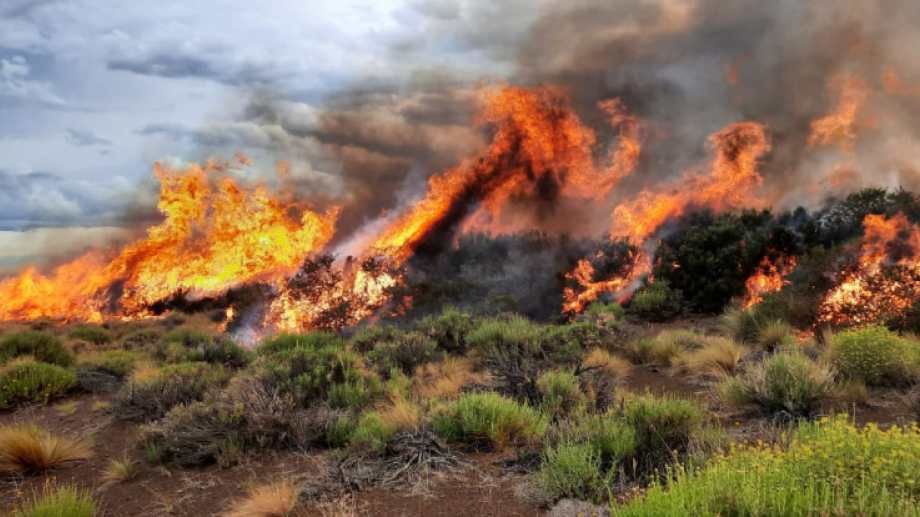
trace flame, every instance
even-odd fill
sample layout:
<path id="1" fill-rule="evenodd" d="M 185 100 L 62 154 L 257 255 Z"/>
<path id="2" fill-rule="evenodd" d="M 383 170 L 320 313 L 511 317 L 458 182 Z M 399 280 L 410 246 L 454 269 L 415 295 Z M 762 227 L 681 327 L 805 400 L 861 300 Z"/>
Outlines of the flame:
<path id="1" fill-rule="evenodd" d="M 247 190 L 225 175 L 229 165 L 212 160 L 204 166 L 193 163 L 184 169 L 176 170 L 159 163 L 154 165 L 154 173 L 160 183 L 159 209 L 165 220 L 148 229 L 145 237 L 109 253 L 93 252 L 56 268 L 46 276 L 31 267 L 0 284 L 0 319 L 18 320 L 45 317 L 57 319 L 99 321 L 106 315 L 118 317 L 137 317 L 146 315 L 148 306 L 180 293 L 196 296 L 211 296 L 243 283 L 257 281 L 276 282 L 295 271 L 304 256 L 323 247 L 333 237 L 336 209 L 321 215 L 293 203 L 283 202 L 262 186 Z M 239 154 L 236 159 L 239 164 L 248 163 L 248 159 Z M 291 216 L 291 212 L 300 212 L 299 220 Z"/>
<path id="2" fill-rule="evenodd" d="M 595 280 L 596 270 L 589 260 L 579 260 L 575 268 L 565 275 L 566 279 L 572 281 L 578 286 L 578 290 L 567 286 L 563 291 L 563 303 L 562 312 L 568 314 L 579 313 L 605 293 L 615 293 L 617 303 L 623 303 L 628 298 L 632 291 L 629 287 L 651 270 L 651 263 L 646 252 L 638 250 L 629 254 L 625 271 L 609 279 Z"/>
<path id="3" fill-rule="evenodd" d="M 841 274 L 841 282 L 826 295 L 819 309 L 818 322 L 833 324 L 861 324 L 874 322 L 884 318 L 902 316 L 920 297 L 920 227 L 911 223 L 903 214 L 899 213 L 889 218 L 879 215 L 867 215 L 863 222 L 865 232 L 862 239 L 861 248 L 856 267 Z"/>
<path id="4" fill-rule="evenodd" d="M 882 84 L 884 91 L 888 94 L 912 97 L 913 96 L 920 96 L 920 86 L 907 84 L 892 67 L 885 67 L 882 74 Z"/>
<path id="5" fill-rule="evenodd" d="M 769 255 L 763 258 L 756 271 L 746 282 L 746 294 L 742 304 L 744 309 L 760 303 L 763 299 L 763 295 L 781 290 L 784 286 L 790 283 L 784 278 L 795 269 L 798 260 L 793 256 L 780 256 L 776 261 L 772 261 Z"/>
<path id="6" fill-rule="evenodd" d="M 807 139 L 808 146 L 823 146 L 837 143 L 843 150 L 851 150 L 856 138 L 856 127 L 859 116 L 869 96 L 869 89 L 865 82 L 859 77 L 849 74 L 844 74 L 830 81 L 828 88 L 837 98 L 837 102 L 832 112 L 825 116 L 812 121 L 810 134 Z"/>

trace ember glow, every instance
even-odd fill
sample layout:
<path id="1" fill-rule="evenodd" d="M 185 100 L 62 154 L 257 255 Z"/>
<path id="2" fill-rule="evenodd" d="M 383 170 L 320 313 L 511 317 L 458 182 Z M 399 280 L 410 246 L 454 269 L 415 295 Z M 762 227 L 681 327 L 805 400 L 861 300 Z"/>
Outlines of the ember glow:
<path id="1" fill-rule="evenodd" d="M 920 297 L 920 227 L 909 222 L 905 216 L 899 213 L 889 219 L 879 215 L 867 215 L 863 223 L 865 231 L 857 263 L 840 274 L 841 278 L 837 286 L 826 296 L 819 310 L 819 322 L 836 325 L 860 325 L 903 315 Z"/>

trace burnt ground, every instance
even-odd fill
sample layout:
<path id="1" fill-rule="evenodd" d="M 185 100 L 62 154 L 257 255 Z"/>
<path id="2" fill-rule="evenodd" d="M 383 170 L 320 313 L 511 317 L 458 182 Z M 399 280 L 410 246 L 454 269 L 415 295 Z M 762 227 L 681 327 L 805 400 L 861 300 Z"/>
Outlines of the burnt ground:
<path id="1" fill-rule="evenodd" d="M 328 451 L 259 453 L 232 467 L 213 466 L 195 469 L 168 468 L 149 464 L 135 444 L 139 426 L 115 421 L 106 412 L 111 396 L 81 395 L 56 401 L 49 406 L 32 406 L 0 414 L 0 425 L 34 423 L 54 433 L 92 438 L 93 458 L 40 475 L 0 481 L 0 508 L 16 508 L 47 483 L 72 483 L 92 491 L 102 516 L 214 516 L 226 510 L 251 487 L 283 479 L 299 482 L 321 478 Z M 448 473 L 432 473 L 416 486 L 400 490 L 373 488 L 337 496 L 323 502 L 300 505 L 297 515 L 346 516 L 350 515 L 397 516 L 522 516 L 544 515 L 548 511 L 522 494 L 526 475 L 505 467 L 514 453 L 463 453 L 470 466 Z M 623 388 L 635 392 L 647 391 L 696 399 L 710 408 L 712 418 L 722 426 L 733 439 L 752 440 L 768 436 L 777 429 L 777 422 L 721 407 L 704 381 L 660 368 L 638 366 L 633 369 Z M 882 426 L 911 421 L 909 413 L 897 396 L 873 392 L 869 406 L 828 406 L 827 411 L 847 410 L 860 423 L 875 422 Z M 139 465 L 138 476 L 131 481 L 107 485 L 102 482 L 102 474 L 110 460 L 133 458 Z"/>

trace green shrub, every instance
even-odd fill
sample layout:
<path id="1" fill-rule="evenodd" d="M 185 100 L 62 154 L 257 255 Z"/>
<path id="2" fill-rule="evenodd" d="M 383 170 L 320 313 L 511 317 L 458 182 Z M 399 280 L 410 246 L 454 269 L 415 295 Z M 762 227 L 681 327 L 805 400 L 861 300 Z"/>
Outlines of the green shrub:
<path id="1" fill-rule="evenodd" d="M 12 517 L 93 517 L 96 513 L 96 507 L 89 493 L 85 491 L 72 486 L 67 486 L 53 489 L 48 484 L 41 494 L 36 494 L 30 502 L 10 515 Z"/>
<path id="2" fill-rule="evenodd" d="M 31 356 L 39 361 L 64 366 L 70 366 L 74 360 L 73 354 L 65 347 L 58 338 L 46 332 L 30 331 L 11 333 L 0 340 L 0 364 L 18 356 Z"/>
<path id="3" fill-rule="evenodd" d="M 377 452 L 381 452 L 396 432 L 393 428 L 385 424 L 378 413 L 374 411 L 364 413 L 360 416 L 353 430 L 348 437 L 348 445 L 352 448 Z"/>
<path id="4" fill-rule="evenodd" d="M 687 400 L 649 395 L 644 395 L 628 402 L 624 410 L 625 421 L 634 428 L 636 439 L 636 450 L 635 457 L 642 468 L 652 470 L 660 467 L 669 461 L 677 459 L 687 451 L 694 435 L 702 429 L 704 414 L 698 404 Z"/>
<path id="5" fill-rule="evenodd" d="M 224 365 L 233 368 L 238 368 L 246 365 L 251 361 L 250 353 L 231 340 L 223 336 L 214 336 L 198 331 L 186 329 L 177 329 L 165 335 L 152 351 L 152 355 L 158 360 L 172 363 L 189 362 L 205 362 Z"/>
<path id="6" fill-rule="evenodd" d="M 113 414 L 121 420 L 144 422 L 161 418 L 171 409 L 179 405 L 201 400 L 209 390 L 221 387 L 229 380 L 230 375 L 222 366 L 205 363 L 180 363 L 163 367 L 155 378 L 140 380 L 132 380 L 122 388 L 112 405 Z"/>
<path id="7" fill-rule="evenodd" d="M 541 408 L 546 414 L 554 418 L 562 418 L 585 409 L 586 398 L 580 387 L 578 377 L 570 371 L 564 370 L 551 370 L 542 374 L 537 381 L 537 386 L 542 397 Z"/>
<path id="8" fill-rule="evenodd" d="M 762 363 L 752 366 L 742 375 L 726 379 L 719 386 L 719 392 L 724 400 L 730 403 L 741 405 L 756 405 L 768 413 L 785 412 L 794 416 L 810 416 L 830 394 L 833 387 L 833 373 L 827 368 L 814 362 L 800 352 L 781 352 L 769 357 Z"/>
<path id="9" fill-rule="evenodd" d="M 155 328 L 141 328 L 127 334 L 118 340 L 122 348 L 128 350 L 144 349 L 153 346 L 162 339 L 162 335 L 161 331 Z"/>
<path id="10" fill-rule="evenodd" d="M 319 349 L 329 346 L 340 348 L 344 347 L 342 339 L 332 332 L 322 331 L 313 331 L 305 334 L 280 334 L 262 342 L 256 350 L 259 355 L 270 355 L 282 352 L 286 352 L 296 348 Z"/>
<path id="11" fill-rule="evenodd" d="M 479 363 L 493 375 L 501 392 L 537 404 L 541 398 L 536 382 L 543 371 L 553 368 L 576 367 L 585 352 L 578 332 L 566 326 L 538 325 L 522 317 L 514 316 L 509 318 L 484 320 L 468 335 L 467 342 L 474 351 Z"/>
<path id="12" fill-rule="evenodd" d="M 78 358 L 77 368 L 89 369 L 104 372 L 120 378 L 128 376 L 133 370 L 136 363 L 141 357 L 138 353 L 130 351 L 118 350 L 108 350 L 100 352 L 85 355 Z"/>
<path id="13" fill-rule="evenodd" d="M 112 336 L 110 331 L 104 328 L 96 326 L 83 325 L 72 328 L 68 333 L 68 336 L 74 339 L 78 339 L 84 341 L 97 345 L 102 345 L 112 341 Z"/>
<path id="14" fill-rule="evenodd" d="M 882 430 L 873 425 L 858 427 L 848 422 L 844 416 L 803 425 L 791 435 L 789 446 L 751 445 L 735 447 L 731 452 L 718 456 L 701 469 L 676 470 L 667 482 L 656 483 L 643 495 L 618 508 L 612 508 L 612 514 L 619 517 L 719 516 L 756 516 L 779 515 L 793 517 L 806 517 L 822 515 L 920 516 L 920 486 L 914 478 L 920 467 L 920 430 L 915 426 Z"/>
<path id="15" fill-rule="evenodd" d="M 766 324 L 768 320 L 761 315 L 755 308 L 742 309 L 738 307 L 730 307 L 722 314 L 722 324 L 727 334 L 739 342 L 752 344 L 756 343 L 761 327 Z"/>
<path id="16" fill-rule="evenodd" d="M 447 353 L 464 354 L 467 349 L 467 336 L 475 326 L 475 322 L 470 314 L 451 306 L 443 307 L 440 314 L 427 316 L 415 323 L 415 327 L 437 343 L 439 349 Z"/>
<path id="17" fill-rule="evenodd" d="M 591 445 L 584 443 L 563 443 L 545 450 L 541 466 L 536 475 L 536 482 L 546 495 L 552 499 L 571 498 L 588 501 L 599 502 L 607 496 L 614 472 L 605 473 L 601 464 L 601 457 Z"/>
<path id="18" fill-rule="evenodd" d="M 657 322 L 666 321 L 679 315 L 682 311 L 683 298 L 681 292 L 672 288 L 664 281 L 658 280 L 638 290 L 633 296 L 627 308 L 628 313 L 643 320 Z"/>
<path id="19" fill-rule="evenodd" d="M 562 433 L 566 441 L 589 444 L 599 456 L 604 469 L 609 470 L 614 468 L 625 458 L 632 457 L 636 454 L 638 443 L 635 429 L 620 415 L 612 411 L 604 414 L 597 414 L 585 415 L 563 429 Z"/>
<path id="20" fill-rule="evenodd" d="M 759 349 L 769 352 L 772 352 L 795 345 L 796 340 L 792 333 L 792 327 L 787 323 L 780 320 L 771 320 L 760 326 L 757 332 L 756 339 L 756 344 Z"/>
<path id="21" fill-rule="evenodd" d="M 533 443 L 543 435 L 547 426 L 547 419 L 536 410 L 495 393 L 472 393 L 464 395 L 434 415 L 432 425 L 436 432 L 447 440 L 480 445 L 484 444 L 499 447 L 520 443 Z"/>
<path id="22" fill-rule="evenodd" d="M 334 384 L 329 387 L 326 397 L 330 407 L 338 409 L 359 409 L 365 407 L 379 394 L 381 390 L 378 384 L 370 379 L 357 379 Z"/>
<path id="23" fill-rule="evenodd" d="M 53 398 L 63 395 L 76 384 L 76 377 L 73 372 L 56 365 L 28 360 L 18 360 L 0 369 L 0 408 L 7 408 L 21 404 L 36 403 L 46 403 Z"/>
<path id="24" fill-rule="evenodd" d="M 367 353 L 367 359 L 382 376 L 388 377 L 390 372 L 394 370 L 401 372 L 406 375 L 411 375 L 417 367 L 423 364 L 437 360 L 442 356 L 435 341 L 420 332 L 410 331 L 396 334 L 388 340 L 376 343 L 371 351 Z"/>
<path id="25" fill-rule="evenodd" d="M 627 342 L 620 350 L 621 354 L 627 359 L 634 364 L 654 364 L 668 366 L 678 359 L 685 350 L 682 343 L 678 340 L 668 339 L 668 335 L 661 338 L 640 338 Z"/>
<path id="26" fill-rule="evenodd" d="M 861 329 L 846 331 L 832 336 L 829 340 L 829 347 L 832 364 L 844 378 L 861 380 L 868 385 L 897 385 L 906 384 L 920 378 L 920 345 L 903 338 L 881 326 L 874 326 Z"/>
<path id="27" fill-rule="evenodd" d="M 594 302 L 586 309 L 585 314 L 596 318 L 607 317 L 617 320 L 621 319 L 625 316 L 626 312 L 620 304 L 614 302 L 608 303 L 598 302 Z"/>

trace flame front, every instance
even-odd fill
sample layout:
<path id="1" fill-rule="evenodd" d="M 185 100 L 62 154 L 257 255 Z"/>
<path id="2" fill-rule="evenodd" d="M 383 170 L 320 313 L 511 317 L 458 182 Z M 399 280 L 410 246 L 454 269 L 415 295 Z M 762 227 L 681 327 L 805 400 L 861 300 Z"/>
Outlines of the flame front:
<path id="1" fill-rule="evenodd" d="M 93 252 L 55 268 L 45 276 L 32 267 L 0 284 L 0 319 L 18 320 L 44 317 L 57 319 L 99 321 L 105 316 L 134 317 L 145 315 L 149 306 L 180 293 L 194 297 L 216 295 L 232 287 L 257 280 L 275 282 L 294 272 L 306 255 L 323 247 L 333 237 L 336 209 L 321 215 L 296 204 L 283 202 L 262 186 L 247 190 L 226 175 L 228 165 L 212 161 L 204 166 L 193 164 L 182 170 L 175 170 L 160 164 L 155 165 L 154 172 L 161 185 L 158 208 L 165 220 L 147 230 L 147 236 L 110 253 Z M 291 216 L 291 212 L 300 212 L 299 220 Z"/>
<path id="2" fill-rule="evenodd" d="M 746 293 L 742 304 L 742 308 L 748 308 L 761 302 L 766 294 L 780 291 L 788 282 L 785 277 L 794 270 L 797 265 L 797 259 L 793 256 L 782 256 L 774 261 L 768 255 L 763 258 L 755 273 L 746 280 Z"/>

